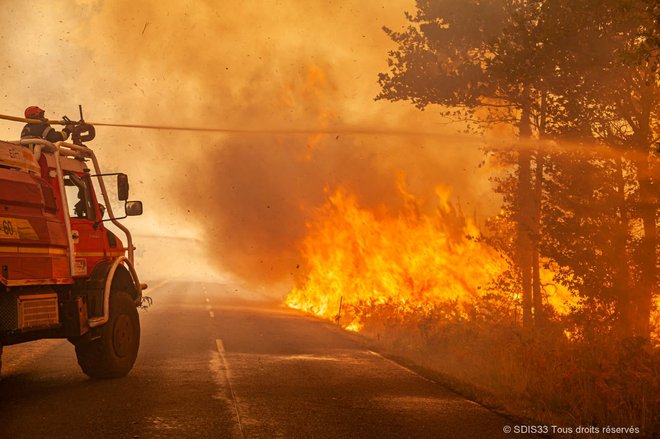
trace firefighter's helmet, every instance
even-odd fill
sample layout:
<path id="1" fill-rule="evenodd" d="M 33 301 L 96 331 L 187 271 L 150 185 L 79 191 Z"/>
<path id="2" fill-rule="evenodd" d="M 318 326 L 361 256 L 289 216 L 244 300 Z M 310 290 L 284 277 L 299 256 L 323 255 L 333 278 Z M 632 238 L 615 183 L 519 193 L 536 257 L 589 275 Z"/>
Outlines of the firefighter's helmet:
<path id="1" fill-rule="evenodd" d="M 37 106 L 31 106 L 26 108 L 25 113 L 25 117 L 31 119 L 41 119 L 43 118 L 45 114 L 45 110 L 44 110 Z"/>

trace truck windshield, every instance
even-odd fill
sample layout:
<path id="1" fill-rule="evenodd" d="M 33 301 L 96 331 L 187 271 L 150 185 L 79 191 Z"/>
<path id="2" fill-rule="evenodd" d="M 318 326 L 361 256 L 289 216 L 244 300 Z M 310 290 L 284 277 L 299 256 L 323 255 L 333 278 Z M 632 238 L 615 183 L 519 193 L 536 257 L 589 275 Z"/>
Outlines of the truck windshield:
<path id="1" fill-rule="evenodd" d="M 64 175 L 64 181 L 70 215 L 73 218 L 78 218 L 92 220 L 96 220 L 96 216 L 89 185 L 89 180 L 72 173 Z"/>

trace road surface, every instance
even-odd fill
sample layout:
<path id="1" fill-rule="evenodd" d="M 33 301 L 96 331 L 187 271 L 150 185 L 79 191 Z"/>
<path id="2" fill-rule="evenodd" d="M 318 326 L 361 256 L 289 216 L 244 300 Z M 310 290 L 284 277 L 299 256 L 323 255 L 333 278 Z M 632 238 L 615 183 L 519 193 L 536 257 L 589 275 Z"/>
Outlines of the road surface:
<path id="1" fill-rule="evenodd" d="M 367 349 L 352 336 L 329 324 L 266 302 L 240 300 L 242 293 L 229 285 L 173 282 L 159 285 L 152 293 L 154 304 L 147 312 L 141 312 L 142 338 L 139 357 L 129 377 L 116 380 L 90 380 L 79 370 L 72 345 L 63 340 L 45 340 L 5 348 L 3 378 L 0 384 L 0 438 L 373 438 L 488 438 L 507 437 L 501 431 L 510 421 Z"/>

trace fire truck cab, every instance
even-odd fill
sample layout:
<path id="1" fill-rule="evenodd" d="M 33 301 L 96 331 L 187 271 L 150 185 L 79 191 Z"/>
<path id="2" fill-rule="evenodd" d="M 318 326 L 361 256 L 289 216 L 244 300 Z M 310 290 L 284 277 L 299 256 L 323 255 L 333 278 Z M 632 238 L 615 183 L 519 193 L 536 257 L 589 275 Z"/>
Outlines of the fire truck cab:
<path id="1" fill-rule="evenodd" d="M 128 201 L 129 185 L 127 175 L 119 173 L 103 174 L 94 153 L 88 146 L 62 142 L 52 143 L 42 139 L 25 139 L 17 142 L 0 141 L 0 356 L 3 346 L 47 338 L 66 338 L 74 345 L 78 361 L 84 373 L 93 378 L 113 378 L 126 375 L 133 367 L 139 347 L 140 327 L 137 307 L 143 306 L 143 291 L 147 286 L 140 283 L 133 262 L 134 247 L 130 231 L 117 220 L 142 213 L 141 201 Z M 106 183 L 111 177 L 117 181 L 117 198 L 124 202 L 125 214 L 119 218 L 114 215 Z M 126 244 L 105 225 L 110 221 L 123 233 Z"/>

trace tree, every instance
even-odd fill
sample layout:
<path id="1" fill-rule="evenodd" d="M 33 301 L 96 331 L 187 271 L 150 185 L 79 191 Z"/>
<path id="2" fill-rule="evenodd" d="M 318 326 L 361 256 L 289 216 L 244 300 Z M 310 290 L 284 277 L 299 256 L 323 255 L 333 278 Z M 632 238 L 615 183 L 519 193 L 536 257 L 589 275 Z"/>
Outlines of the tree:
<path id="1" fill-rule="evenodd" d="M 658 138 L 660 84 L 659 65 L 660 57 L 658 15 L 660 8 L 657 3 L 649 0 L 607 2 L 614 17 L 612 21 L 613 33 L 609 40 L 613 50 L 610 73 L 602 83 L 612 92 L 601 95 L 601 104 L 610 116 L 609 124 L 602 124 L 600 134 L 604 142 L 623 150 L 627 161 L 633 164 L 636 189 L 632 215 L 641 220 L 644 234 L 638 234 L 639 246 L 633 253 L 636 264 L 639 268 L 639 278 L 626 303 L 627 311 L 625 316 L 629 335 L 649 337 L 649 323 L 652 300 L 657 291 L 658 242 L 657 237 L 658 213 L 658 197 L 657 178 L 659 169 L 657 151 L 653 151 Z"/>
<path id="2" fill-rule="evenodd" d="M 398 50 L 391 51 L 389 61 L 390 71 L 379 76 L 382 91 L 376 99 L 409 100 L 421 109 L 431 104 L 438 104 L 451 109 L 443 111 L 446 116 L 484 126 L 505 123 L 515 126 L 522 143 L 516 155 L 517 167 L 517 185 L 515 195 L 508 198 L 517 224 L 517 234 L 515 258 L 520 270 L 523 310 L 523 326 L 529 329 L 532 325 L 533 291 L 537 324 L 542 321 L 542 305 L 540 292 L 538 247 L 540 199 L 538 192 L 542 175 L 542 155 L 529 148 L 528 140 L 534 135 L 538 136 L 545 122 L 545 84 L 554 71 L 547 68 L 547 60 L 552 58 L 544 49 L 545 30 L 537 16 L 545 1 L 539 0 L 497 0 L 456 2 L 449 0 L 417 1 L 417 15 L 406 14 L 412 24 L 404 32 L 398 33 L 385 28 L 386 33 L 399 45 Z M 540 182 L 535 188 L 534 179 Z"/>
<path id="3" fill-rule="evenodd" d="M 377 99 L 408 100 L 421 109 L 433 104 L 441 105 L 443 115 L 481 127 L 504 123 L 517 127 L 521 147 L 514 153 L 500 154 L 500 159 L 515 167 L 515 172 L 499 182 L 509 217 L 517 225 L 514 259 L 519 265 L 523 304 L 523 327 L 530 328 L 533 318 L 539 326 L 543 321 L 540 278 L 540 249 L 565 265 L 579 294 L 615 308 L 621 334 L 648 336 L 651 305 L 657 278 L 657 157 L 652 152 L 658 133 L 658 6 L 651 0 L 489 0 L 483 1 L 419 0 L 416 15 L 406 14 L 411 24 L 403 33 L 384 29 L 399 47 L 389 53 L 389 71 L 378 76 L 382 90 Z M 592 151 L 591 157 L 551 153 L 526 141 L 531 138 L 560 141 L 576 151 Z M 607 157 L 593 157 L 594 141 L 613 147 L 618 151 Z M 581 250 L 586 241 L 595 243 L 589 254 Z"/>
<path id="4" fill-rule="evenodd" d="M 609 252 L 616 262 L 611 269 L 619 320 L 618 325 L 620 334 L 626 336 L 635 335 L 648 337 L 651 306 L 657 282 L 657 214 L 658 208 L 657 187 L 657 157 L 652 150 L 657 140 L 659 79 L 658 72 L 658 13 L 660 9 L 655 2 L 647 0 L 607 0 L 595 2 L 568 2 L 556 1 L 549 4 L 560 13 L 567 17 L 563 45 L 570 61 L 564 71 L 559 74 L 562 79 L 579 84 L 579 88 L 563 88 L 565 119 L 557 128 L 556 135 L 565 138 L 574 135 L 574 128 L 579 126 L 582 139 L 591 137 L 597 141 L 614 149 L 610 157 L 591 160 L 591 164 L 612 175 L 608 202 L 617 208 L 611 213 L 617 222 Z M 641 230 L 636 225 L 639 220 L 642 224 Z M 591 212 L 598 214 L 597 208 Z"/>

